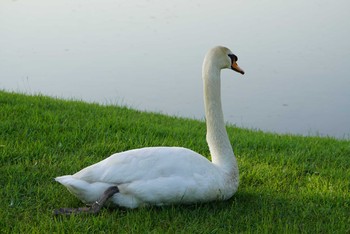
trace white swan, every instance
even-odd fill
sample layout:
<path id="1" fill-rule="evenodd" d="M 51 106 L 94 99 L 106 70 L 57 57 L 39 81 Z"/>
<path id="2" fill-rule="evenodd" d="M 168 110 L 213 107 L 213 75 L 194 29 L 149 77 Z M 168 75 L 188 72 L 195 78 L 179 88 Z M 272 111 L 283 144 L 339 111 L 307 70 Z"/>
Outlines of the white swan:
<path id="1" fill-rule="evenodd" d="M 203 202 L 215 200 L 224 200 L 229 198 L 236 192 L 239 182 L 239 173 L 237 163 L 225 127 L 221 103 L 220 88 L 220 70 L 226 68 L 230 68 L 242 74 L 245 72 L 236 64 L 237 58 L 228 48 L 219 46 L 209 50 L 205 57 L 202 70 L 204 89 L 205 112 L 207 128 L 207 140 L 212 158 L 212 162 L 201 155 L 189 149 L 178 147 L 155 147 L 136 149 L 115 154 L 72 175 L 68 175 L 55 178 L 55 180 L 62 184 L 74 195 L 85 203 L 95 203 L 96 213 L 107 199 L 109 203 L 124 207 L 134 208 L 146 205 L 164 205 L 178 203 L 188 203 Z M 63 208 L 58 213 L 74 213 L 83 210 Z"/>

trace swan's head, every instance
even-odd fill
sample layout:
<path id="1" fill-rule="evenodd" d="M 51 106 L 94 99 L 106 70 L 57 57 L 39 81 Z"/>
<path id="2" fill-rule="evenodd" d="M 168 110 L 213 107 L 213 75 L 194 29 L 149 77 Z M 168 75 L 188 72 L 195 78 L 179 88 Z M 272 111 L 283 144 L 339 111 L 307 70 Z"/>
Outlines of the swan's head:
<path id="1" fill-rule="evenodd" d="M 218 46 L 213 48 L 208 52 L 206 56 L 205 63 L 209 62 L 220 69 L 224 69 L 229 68 L 239 73 L 244 74 L 244 72 L 237 64 L 238 57 L 234 54 L 227 48 L 222 46 Z"/>

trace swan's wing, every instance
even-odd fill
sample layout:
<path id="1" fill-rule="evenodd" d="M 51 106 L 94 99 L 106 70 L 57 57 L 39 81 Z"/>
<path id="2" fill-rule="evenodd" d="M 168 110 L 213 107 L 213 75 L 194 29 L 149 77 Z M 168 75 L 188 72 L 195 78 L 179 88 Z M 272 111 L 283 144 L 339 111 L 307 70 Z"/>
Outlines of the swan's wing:
<path id="1" fill-rule="evenodd" d="M 97 163 L 85 168 L 73 175 L 73 177 L 92 183 L 95 182 L 101 182 L 118 185 L 121 184 L 125 184 L 141 180 L 144 181 L 165 177 L 190 177 L 197 173 L 205 174 L 209 167 L 213 167 L 212 163 L 207 159 L 195 152 L 188 149 L 177 147 L 151 147 L 127 151 L 115 154 Z"/>

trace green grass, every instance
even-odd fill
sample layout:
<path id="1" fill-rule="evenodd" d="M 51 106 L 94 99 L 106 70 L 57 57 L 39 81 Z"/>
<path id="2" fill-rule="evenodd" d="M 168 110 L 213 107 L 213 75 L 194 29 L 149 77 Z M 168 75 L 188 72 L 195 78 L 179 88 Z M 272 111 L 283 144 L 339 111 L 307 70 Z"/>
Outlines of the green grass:
<path id="1" fill-rule="evenodd" d="M 71 233 L 75 232 L 90 233 L 96 232 L 117 233 L 253 233 L 350 233 L 350 141 L 327 138 L 307 137 L 271 134 L 228 126 L 228 132 L 240 167 L 240 186 L 238 191 L 229 201 L 201 204 L 143 208 L 132 210 L 126 209 L 104 210 L 96 216 L 84 216 L 52 217 L 53 209 L 61 207 L 78 207 L 83 205 L 61 185 L 52 180 L 56 176 L 73 173 L 116 152 L 147 146 L 182 146 L 190 148 L 208 157 L 209 153 L 205 138 L 205 122 L 137 111 L 124 107 L 104 106 L 76 101 L 66 101 L 40 96 L 28 96 L 0 91 L 0 217 L 0 230 L 4 233 Z"/>

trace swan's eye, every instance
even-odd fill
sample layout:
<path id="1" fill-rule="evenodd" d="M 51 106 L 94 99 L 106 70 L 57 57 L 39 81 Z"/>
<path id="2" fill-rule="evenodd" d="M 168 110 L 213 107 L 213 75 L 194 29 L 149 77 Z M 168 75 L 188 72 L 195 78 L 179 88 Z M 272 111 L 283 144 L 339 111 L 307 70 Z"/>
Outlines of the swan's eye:
<path id="1" fill-rule="evenodd" d="M 232 54 L 228 54 L 228 55 L 230 58 L 232 62 L 233 64 L 233 62 L 237 62 L 238 61 L 238 57 L 236 55 Z"/>

